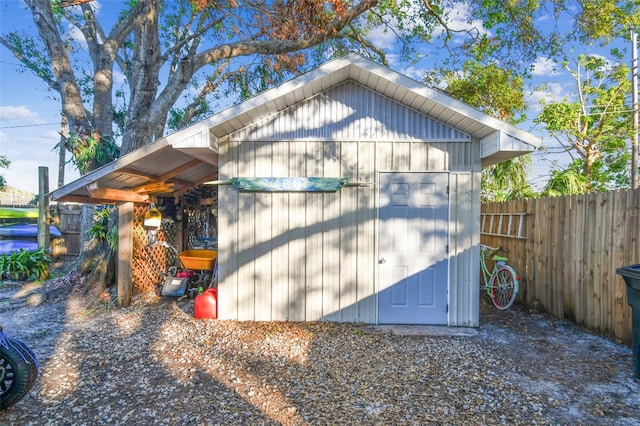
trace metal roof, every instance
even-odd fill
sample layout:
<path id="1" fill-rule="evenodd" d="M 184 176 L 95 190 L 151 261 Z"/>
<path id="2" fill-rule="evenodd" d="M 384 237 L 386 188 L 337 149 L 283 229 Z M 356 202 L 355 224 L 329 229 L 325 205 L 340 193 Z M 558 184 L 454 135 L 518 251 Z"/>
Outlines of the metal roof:
<path id="1" fill-rule="evenodd" d="M 456 128 L 481 141 L 481 155 L 484 166 L 533 151 L 540 146 L 540 139 L 526 132 L 492 117 L 443 93 L 425 86 L 412 79 L 363 57 L 352 53 L 334 60 L 210 117 L 166 136 L 120 158 L 52 192 L 52 200 L 91 203 L 103 203 L 129 201 L 145 202 L 154 196 L 178 196 L 217 176 L 218 152 L 218 140 L 261 118 L 267 117 L 350 79 L 404 105 Z"/>

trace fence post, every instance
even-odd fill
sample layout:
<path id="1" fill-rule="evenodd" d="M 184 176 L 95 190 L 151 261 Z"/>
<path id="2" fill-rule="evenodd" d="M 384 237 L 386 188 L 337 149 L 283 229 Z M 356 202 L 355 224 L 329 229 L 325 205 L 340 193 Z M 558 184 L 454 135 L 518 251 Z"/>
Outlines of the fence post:
<path id="1" fill-rule="evenodd" d="M 39 172 L 39 202 L 38 231 L 37 240 L 39 249 L 48 249 L 50 245 L 49 212 L 49 201 L 47 195 L 49 191 L 48 182 L 48 168 L 45 166 L 40 166 L 38 170 Z"/>

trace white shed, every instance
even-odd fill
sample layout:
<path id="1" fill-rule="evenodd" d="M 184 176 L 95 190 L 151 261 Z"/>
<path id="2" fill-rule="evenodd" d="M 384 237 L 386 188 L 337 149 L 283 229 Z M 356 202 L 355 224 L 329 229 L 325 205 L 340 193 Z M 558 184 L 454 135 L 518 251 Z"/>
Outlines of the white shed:
<path id="1" fill-rule="evenodd" d="M 353 53 L 337 59 L 211 117 L 165 137 L 51 193 L 54 200 L 138 202 L 144 182 L 162 182 L 177 197 L 191 186 L 214 180 L 218 183 L 219 318 L 239 320 L 333 321 L 396 324 L 435 324 L 455 326 L 478 326 L 479 317 L 480 168 L 536 150 L 539 139 L 381 65 Z"/>

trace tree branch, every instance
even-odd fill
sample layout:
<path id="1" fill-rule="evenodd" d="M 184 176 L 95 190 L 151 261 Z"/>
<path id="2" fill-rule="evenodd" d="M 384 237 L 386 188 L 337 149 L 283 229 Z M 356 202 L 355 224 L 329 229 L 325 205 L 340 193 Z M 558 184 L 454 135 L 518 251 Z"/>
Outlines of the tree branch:
<path id="1" fill-rule="evenodd" d="M 25 0 L 29 8 L 30 8 L 41 38 L 44 42 L 47 49 L 53 70 L 54 75 L 59 88 L 58 91 L 61 95 L 62 109 L 67 115 L 71 127 L 90 127 L 89 114 L 85 108 L 82 99 L 72 66 L 56 26 L 56 22 L 51 10 L 51 5 L 49 0 Z"/>
<path id="2" fill-rule="evenodd" d="M 59 92 L 60 88 L 55 79 L 55 77 L 52 72 L 48 69 L 46 71 L 30 57 L 26 56 L 2 36 L 0 34 L 0 43 L 12 52 L 13 55 L 22 63 L 25 68 L 29 69 L 32 73 L 38 77 L 54 91 Z"/>

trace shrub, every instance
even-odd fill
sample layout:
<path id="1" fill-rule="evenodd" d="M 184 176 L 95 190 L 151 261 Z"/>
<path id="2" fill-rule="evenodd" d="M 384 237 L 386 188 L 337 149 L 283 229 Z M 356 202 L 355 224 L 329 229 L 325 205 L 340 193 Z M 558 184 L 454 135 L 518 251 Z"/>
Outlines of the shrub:
<path id="1" fill-rule="evenodd" d="M 49 252 L 42 248 L 35 251 L 30 251 L 22 249 L 6 254 L 0 255 L 0 279 L 8 279 L 20 281 L 37 279 L 46 277 L 48 273 L 52 258 Z"/>

